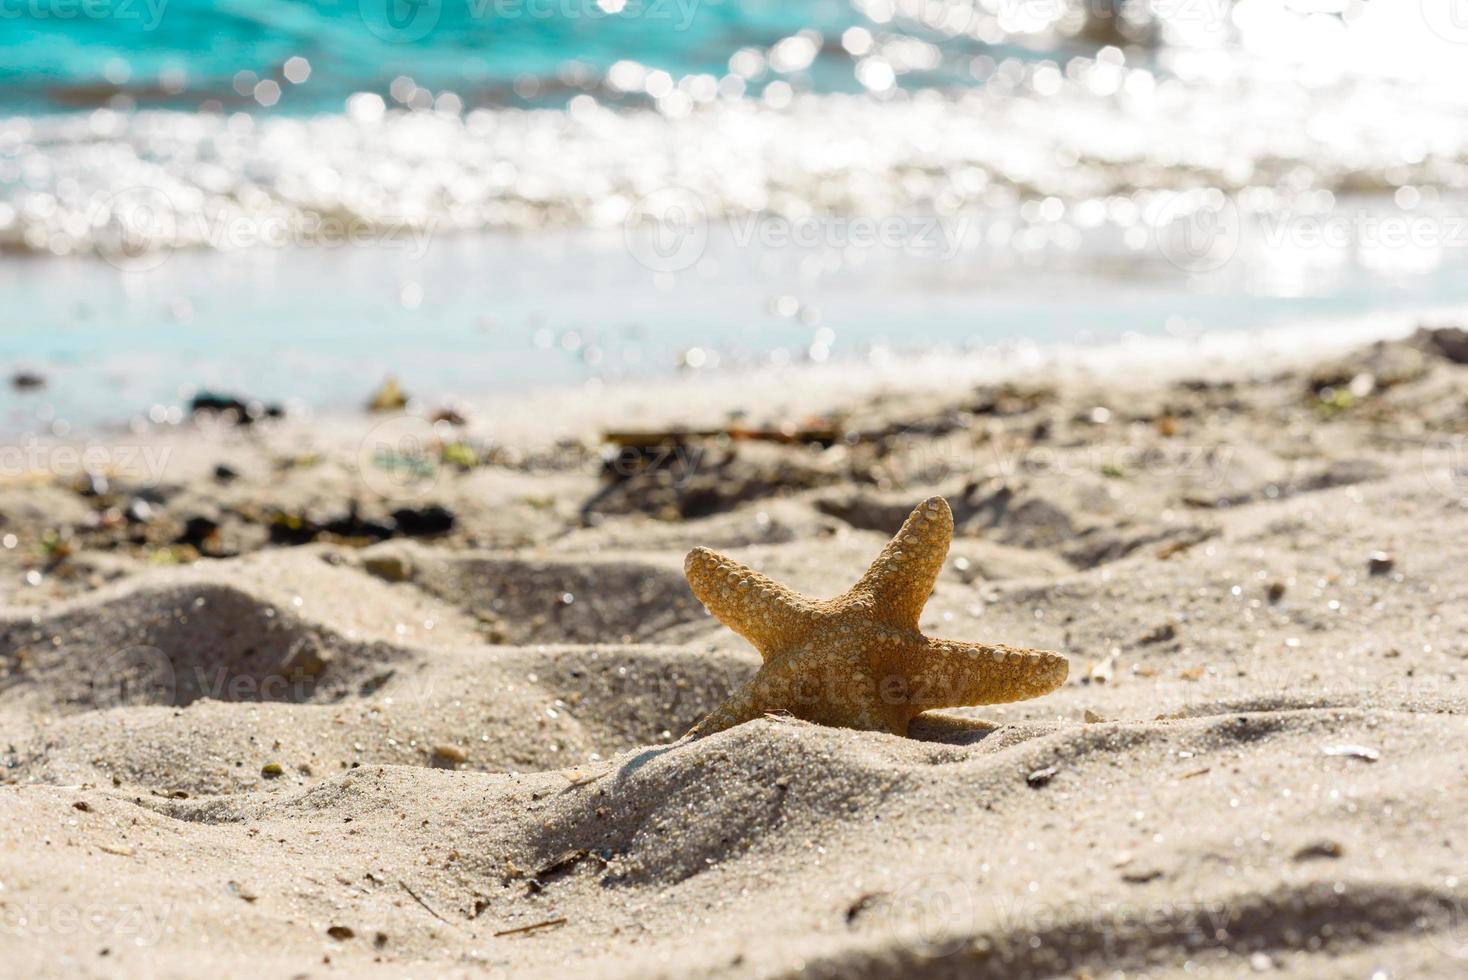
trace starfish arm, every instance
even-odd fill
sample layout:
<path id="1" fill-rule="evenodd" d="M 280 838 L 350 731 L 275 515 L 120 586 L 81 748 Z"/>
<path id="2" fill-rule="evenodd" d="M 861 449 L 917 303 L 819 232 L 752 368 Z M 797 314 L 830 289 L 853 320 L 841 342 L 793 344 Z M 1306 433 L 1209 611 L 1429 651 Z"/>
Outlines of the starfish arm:
<path id="1" fill-rule="evenodd" d="M 694 739 L 720 732 L 763 716 L 772 711 L 789 711 L 792 706 L 792 699 L 798 700 L 799 694 L 794 688 L 797 679 L 791 663 L 766 661 L 748 682 L 736 690 L 718 707 L 689 730 L 685 737 Z"/>
<path id="2" fill-rule="evenodd" d="M 765 659 L 800 642 L 812 625 L 815 608 L 812 602 L 761 574 L 715 551 L 700 547 L 689 552 L 685 562 L 685 575 L 695 596 L 715 617 L 756 647 Z"/>
<path id="3" fill-rule="evenodd" d="M 1068 673 L 1068 659 L 1056 653 L 998 645 L 969 644 L 931 638 L 919 656 L 918 665 L 912 676 L 910 702 L 914 714 L 929 709 L 1003 703 L 1034 698 L 1054 690 L 1064 682 Z"/>
<path id="4" fill-rule="evenodd" d="M 939 495 L 927 499 L 913 511 L 895 536 L 848 595 L 863 594 L 871 599 L 874 618 L 898 628 L 916 630 L 919 618 L 945 561 L 953 530 L 953 517 L 947 501 Z"/>
<path id="5" fill-rule="evenodd" d="M 721 705 L 691 728 L 684 737 L 695 739 L 718 733 L 762 716 L 766 709 L 751 687 L 747 687 L 737 692 Z"/>

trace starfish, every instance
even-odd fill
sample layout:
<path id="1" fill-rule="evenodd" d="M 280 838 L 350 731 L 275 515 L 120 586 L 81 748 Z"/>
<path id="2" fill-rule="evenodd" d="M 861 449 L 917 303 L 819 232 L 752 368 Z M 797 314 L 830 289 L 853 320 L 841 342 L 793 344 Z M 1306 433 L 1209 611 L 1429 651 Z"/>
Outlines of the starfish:
<path id="1" fill-rule="evenodd" d="M 691 729 L 686 737 L 696 738 L 722 731 L 770 712 L 783 712 L 819 724 L 903 735 L 914 716 L 929 709 L 1000 703 L 1034 698 L 1056 689 L 1067 677 L 1068 660 L 1051 652 L 929 638 L 919 630 L 918 621 L 947 555 L 954 520 L 946 500 L 935 495 L 920 504 L 856 585 L 839 597 L 828 600 L 809 599 L 708 548 L 695 548 L 686 556 L 685 573 L 695 595 L 712 614 L 759 650 L 764 662 L 752 680 Z"/>

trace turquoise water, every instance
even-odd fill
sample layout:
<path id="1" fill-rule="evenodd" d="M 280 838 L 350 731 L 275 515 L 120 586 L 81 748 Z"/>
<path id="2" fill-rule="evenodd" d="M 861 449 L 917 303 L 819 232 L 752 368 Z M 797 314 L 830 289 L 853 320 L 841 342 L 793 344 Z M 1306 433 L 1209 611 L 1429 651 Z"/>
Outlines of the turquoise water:
<path id="1" fill-rule="evenodd" d="M 209 99 L 226 107 L 251 106 L 254 97 L 236 91 L 237 77 L 279 80 L 284 91 L 277 108 L 292 112 L 335 111 L 352 91 L 385 91 L 401 75 L 434 92 L 453 91 L 468 104 L 556 104 L 599 81 L 614 63 L 629 60 L 678 78 L 703 73 L 718 77 L 728 74 L 731 55 L 743 48 L 763 50 L 802 30 L 819 32 L 823 40 L 800 81 L 815 91 L 858 91 L 850 55 L 837 42 L 846 28 L 878 25 L 845 2 L 787 3 L 765 0 L 628 0 L 612 13 L 593 0 L 345 0 L 341 2 L 261 0 L 91 0 L 30 0 L 10 7 L 0 43 L 0 111 L 44 111 L 95 103 L 121 91 L 141 105 L 192 108 Z M 966 63 L 982 46 L 975 40 L 925 28 L 919 20 L 885 25 L 893 33 L 945 41 L 940 64 L 905 74 L 906 85 L 975 83 Z M 300 85 L 285 81 L 284 68 L 291 57 L 310 63 L 310 78 Z M 93 12 L 63 19 L 53 11 L 74 8 Z M 1023 46 L 999 44 L 992 51 L 1021 53 Z"/>
<path id="2" fill-rule="evenodd" d="M 1085 253 L 1018 262 L 1000 250 L 976 250 L 950 257 L 873 250 L 856 263 L 835 262 L 832 250 L 741 246 L 724 236 L 711 240 L 699 270 L 670 278 L 651 272 L 629 255 L 620 235 L 580 231 L 521 236 L 492 233 L 444 239 L 411 258 L 383 249 L 266 250 L 228 257 L 205 251 L 179 252 L 144 275 L 128 275 L 94 260 L 13 259 L 0 265 L 0 294 L 7 296 L 6 365 L 38 370 L 51 380 L 46 391 L 31 394 L 0 390 L 0 432 L 18 432 L 62 421 L 82 431 L 164 416 L 200 388 L 242 393 L 324 413 L 356 412 L 381 379 L 391 374 L 427 403 L 475 401 L 525 388 L 654 379 L 672 374 L 697 351 L 704 370 L 758 370 L 813 363 L 862 363 L 888 355 L 946 349 L 956 356 L 1014 342 L 1066 346 L 1141 336 L 1189 336 L 1218 331 L 1268 331 L 1313 323 L 1323 339 L 1365 313 L 1411 314 L 1424 306 L 1468 308 L 1468 248 L 1416 269 L 1371 268 L 1347 254 L 1330 266 L 1283 275 L 1280 256 L 1261 249 L 1209 277 L 1186 276 L 1151 250 L 1102 262 Z"/>
<path id="3" fill-rule="evenodd" d="M 991 349 L 1011 341 L 1065 346 L 1123 336 L 1251 330 L 1468 305 L 1468 32 L 1438 0 L 1364 4 L 1206 0 L 1130 5 L 1174 15 L 1138 23 L 1080 17 L 1106 4 L 1036 0 L 600 0 L 358 0 L 338 3 L 249 0 L 0 0 L 0 372 L 40 371 L 45 390 L 0 393 L 0 431 L 85 429 L 170 417 L 196 388 L 223 389 L 320 411 L 352 410 L 388 372 L 429 401 L 538 386 L 664 377 L 672 372 L 868 360 L 892 351 Z"/>

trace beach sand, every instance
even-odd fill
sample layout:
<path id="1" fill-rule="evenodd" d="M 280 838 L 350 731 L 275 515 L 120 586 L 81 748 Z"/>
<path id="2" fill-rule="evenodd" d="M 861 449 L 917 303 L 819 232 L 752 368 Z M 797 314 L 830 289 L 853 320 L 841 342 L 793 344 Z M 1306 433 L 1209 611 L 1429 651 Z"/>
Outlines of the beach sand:
<path id="1" fill-rule="evenodd" d="M 820 422 L 844 435 L 829 448 L 714 439 L 604 473 L 592 415 L 545 416 L 540 436 L 471 414 L 457 466 L 440 466 L 425 423 L 379 417 L 333 427 L 208 425 L 95 443 L 112 476 L 88 486 L 52 446 L 33 449 L 42 466 L 0 485 L 0 577 L 0 973 L 18 976 L 760 976 L 764 977 L 1459 976 L 1468 965 L 1468 687 L 1468 468 L 1468 343 L 1441 330 L 1280 367 L 1194 365 L 1167 372 L 1093 371 L 855 394 L 722 390 L 696 406 L 715 421 L 743 408 L 740 425 Z M 852 584 L 915 503 L 936 492 L 951 501 L 958 532 L 921 626 L 931 635 L 1054 650 L 1070 658 L 1070 681 L 1041 700 L 925 715 L 904 738 L 768 717 L 695 742 L 673 743 L 759 664 L 754 650 L 702 611 L 681 577 L 686 550 L 710 545 L 811 596 L 833 596 Z M 610 407 L 601 427 L 647 426 L 649 417 Z"/>

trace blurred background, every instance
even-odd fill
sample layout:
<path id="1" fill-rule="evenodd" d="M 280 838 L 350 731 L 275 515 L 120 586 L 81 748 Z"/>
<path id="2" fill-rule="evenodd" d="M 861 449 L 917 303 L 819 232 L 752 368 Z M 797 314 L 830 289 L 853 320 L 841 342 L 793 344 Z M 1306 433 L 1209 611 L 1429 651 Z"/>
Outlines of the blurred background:
<path id="1" fill-rule="evenodd" d="M 1003 359 L 1030 347 L 1183 341 L 1225 331 L 1302 339 L 1450 315 L 1468 303 L 1468 1 L 1437 0 L 341 0 L 0 0 L 0 362 L 0 427 L 8 433 L 170 426 L 203 391 L 279 403 L 298 414 L 357 411 L 388 375 L 432 398 L 470 400 L 548 385 L 596 386 L 686 374 L 894 364 L 919 351 Z"/>

